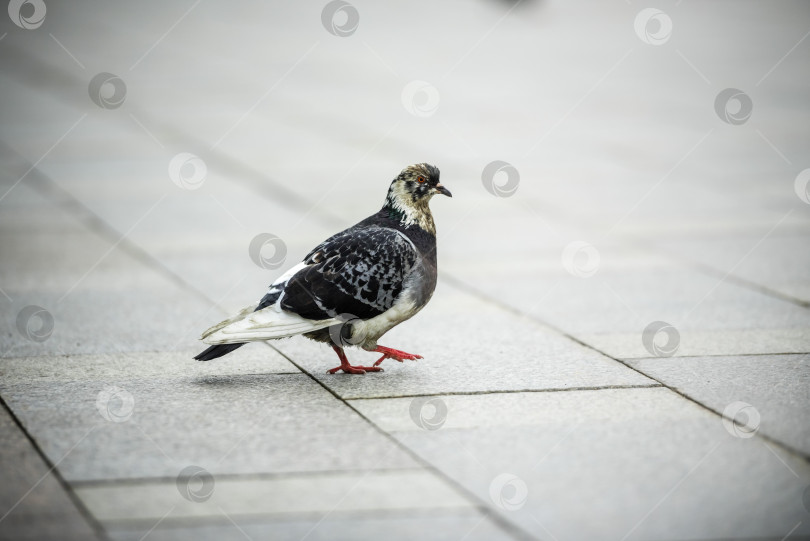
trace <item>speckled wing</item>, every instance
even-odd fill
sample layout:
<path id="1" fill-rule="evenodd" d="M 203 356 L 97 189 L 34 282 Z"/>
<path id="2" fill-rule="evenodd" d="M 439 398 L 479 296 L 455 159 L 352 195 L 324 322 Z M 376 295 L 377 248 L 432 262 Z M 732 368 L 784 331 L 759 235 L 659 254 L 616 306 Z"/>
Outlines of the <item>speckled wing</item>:
<path id="1" fill-rule="evenodd" d="M 402 291 L 407 278 L 421 262 L 419 254 L 409 239 L 394 229 L 375 226 L 365 226 L 346 230 L 330 238 L 311 251 L 304 259 L 305 267 L 289 279 L 280 301 L 281 308 L 308 319 L 317 320 L 348 314 L 364 319 L 372 318 L 390 309 Z"/>

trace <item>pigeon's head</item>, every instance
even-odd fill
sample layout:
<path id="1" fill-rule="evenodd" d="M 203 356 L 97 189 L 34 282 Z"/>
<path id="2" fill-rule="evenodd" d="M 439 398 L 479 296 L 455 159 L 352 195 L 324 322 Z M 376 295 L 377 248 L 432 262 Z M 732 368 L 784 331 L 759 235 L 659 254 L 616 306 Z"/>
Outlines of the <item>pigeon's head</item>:
<path id="1" fill-rule="evenodd" d="M 394 179 L 388 193 L 399 199 L 401 203 L 419 206 L 427 203 L 433 195 L 442 194 L 452 198 L 451 192 L 440 183 L 440 172 L 438 168 L 425 162 L 408 166 Z"/>
<path id="2" fill-rule="evenodd" d="M 425 162 L 408 166 L 394 179 L 389 188 L 384 208 L 389 211 L 389 216 L 398 220 L 405 225 L 416 224 L 434 234 L 435 229 L 428 204 L 433 195 L 440 194 L 452 197 L 451 192 L 440 183 L 440 172 L 438 168 Z"/>

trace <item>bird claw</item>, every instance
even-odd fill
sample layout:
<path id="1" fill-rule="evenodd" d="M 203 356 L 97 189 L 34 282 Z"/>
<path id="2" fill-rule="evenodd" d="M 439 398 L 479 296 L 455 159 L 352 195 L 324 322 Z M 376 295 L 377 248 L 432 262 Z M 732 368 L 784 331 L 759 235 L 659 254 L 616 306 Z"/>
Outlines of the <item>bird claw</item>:
<path id="1" fill-rule="evenodd" d="M 327 373 L 334 374 L 341 369 L 344 373 L 353 374 L 364 374 L 367 372 L 380 372 L 384 370 L 375 366 L 354 366 L 350 365 L 343 349 L 336 345 L 331 346 L 341 361 L 341 365 L 335 368 L 327 370 Z"/>
<path id="2" fill-rule="evenodd" d="M 352 374 L 364 374 L 367 372 L 381 372 L 385 371 L 381 368 L 376 366 L 356 366 L 349 365 L 345 366 L 339 366 L 335 368 L 327 370 L 327 373 L 334 374 L 341 370 L 345 373 Z"/>
<path id="3" fill-rule="evenodd" d="M 398 350 L 381 346 L 378 346 L 374 351 L 383 353 L 382 357 L 375 362 L 373 366 L 378 366 L 384 359 L 393 359 L 399 362 L 403 362 L 405 360 L 416 360 L 424 358 L 421 355 L 408 353 L 403 351 Z"/>

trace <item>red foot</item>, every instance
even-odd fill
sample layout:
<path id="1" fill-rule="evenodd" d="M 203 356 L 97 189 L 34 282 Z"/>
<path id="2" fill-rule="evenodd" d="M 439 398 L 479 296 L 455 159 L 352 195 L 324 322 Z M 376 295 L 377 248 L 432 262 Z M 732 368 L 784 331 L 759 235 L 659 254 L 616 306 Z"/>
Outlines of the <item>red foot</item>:
<path id="1" fill-rule="evenodd" d="M 415 360 L 424 358 L 421 355 L 408 353 L 406 352 L 382 346 L 377 346 L 377 348 L 373 351 L 383 353 L 383 356 L 375 362 L 373 366 L 376 367 L 385 359 L 390 358 L 402 363 L 405 360 Z"/>
<path id="2" fill-rule="evenodd" d="M 350 365 L 343 349 L 340 347 L 333 345 L 333 349 L 337 354 L 341 362 L 340 366 L 326 371 L 331 374 L 334 374 L 341 369 L 344 373 L 353 374 L 365 374 L 365 372 L 379 372 L 384 370 L 376 366 L 354 366 Z"/>

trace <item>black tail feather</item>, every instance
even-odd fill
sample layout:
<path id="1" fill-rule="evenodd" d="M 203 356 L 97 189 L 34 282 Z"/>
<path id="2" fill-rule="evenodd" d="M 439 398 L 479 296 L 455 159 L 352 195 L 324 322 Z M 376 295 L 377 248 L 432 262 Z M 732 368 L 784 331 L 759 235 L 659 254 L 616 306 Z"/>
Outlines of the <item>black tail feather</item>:
<path id="1" fill-rule="evenodd" d="M 193 358 L 196 360 L 201 361 L 206 361 L 218 358 L 227 354 L 237 349 L 246 343 L 235 343 L 233 344 L 224 344 L 214 345 L 209 347 Z"/>

